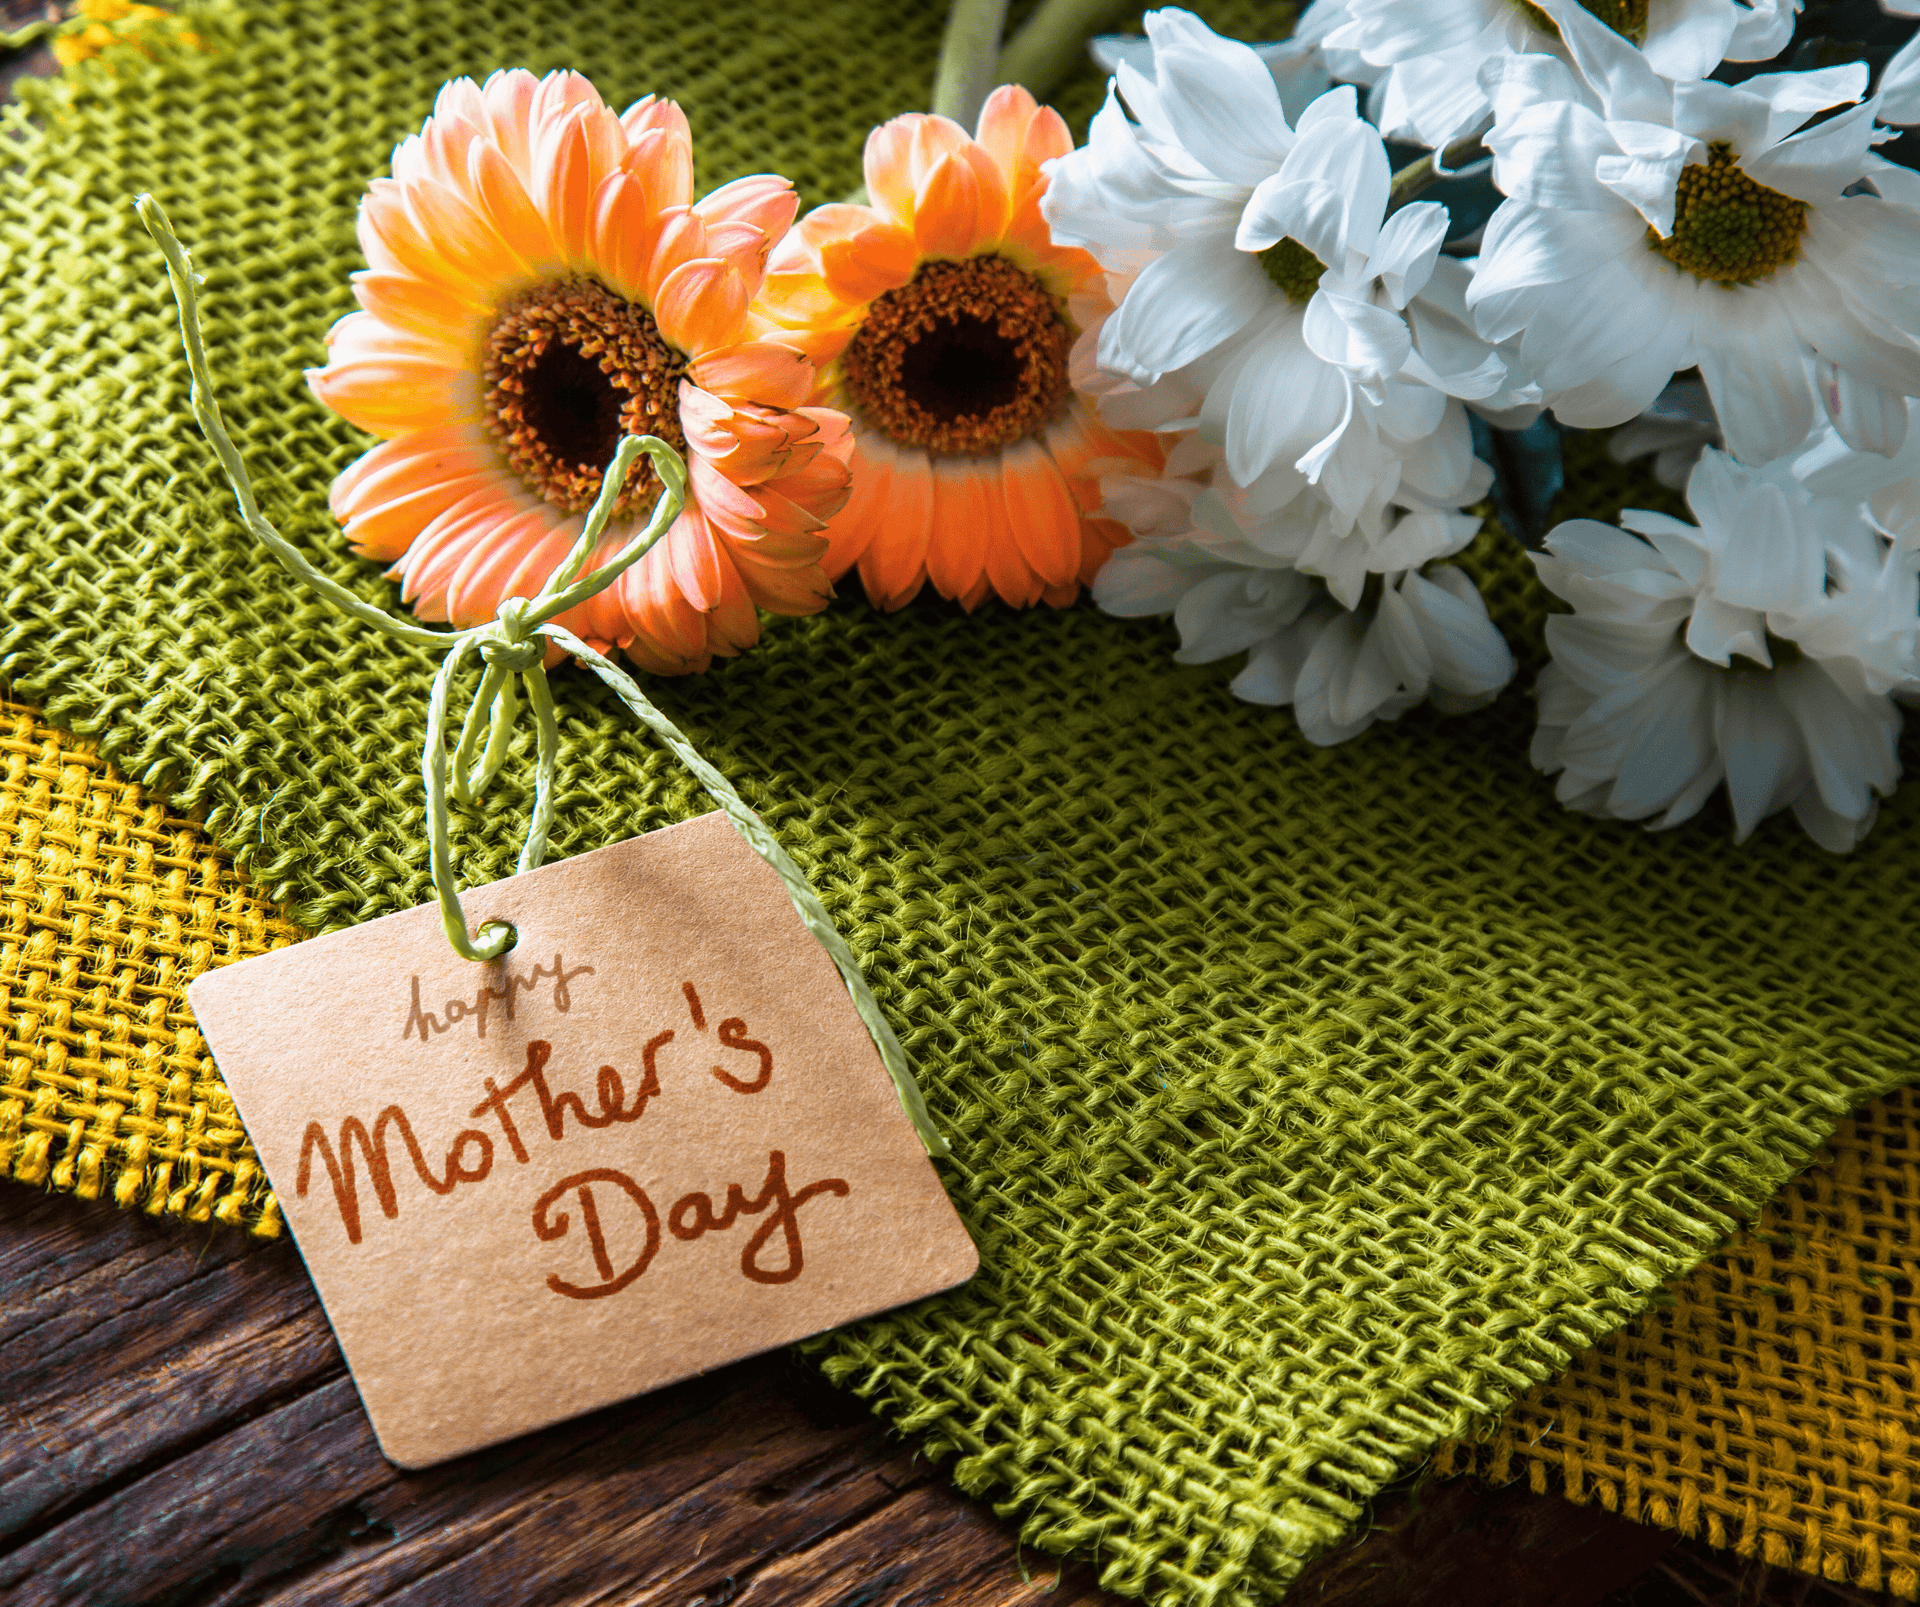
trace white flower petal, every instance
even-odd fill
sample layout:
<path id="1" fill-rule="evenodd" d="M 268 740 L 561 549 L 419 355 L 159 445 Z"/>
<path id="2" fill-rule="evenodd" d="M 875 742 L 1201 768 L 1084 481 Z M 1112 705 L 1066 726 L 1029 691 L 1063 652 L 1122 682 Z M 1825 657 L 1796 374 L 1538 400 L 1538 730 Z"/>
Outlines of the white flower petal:
<path id="1" fill-rule="evenodd" d="M 1588 13 L 1576 0 L 1539 0 L 1539 7 L 1553 19 L 1579 72 L 1600 97 L 1607 119 L 1667 121 L 1671 113 L 1671 86 L 1630 42 Z"/>
<path id="2" fill-rule="evenodd" d="M 1635 122 L 1609 123 L 1608 130 L 1622 154 L 1599 156 L 1594 171 L 1600 183 L 1634 207 L 1663 237 L 1672 233 L 1679 175 L 1688 162 L 1705 159 L 1706 149 L 1696 138 L 1661 125 Z"/>
<path id="3" fill-rule="evenodd" d="M 1863 174 L 1874 131 L 1875 105 L 1870 102 L 1838 115 L 1781 141 L 1759 156 L 1743 157 L 1741 166 L 1757 183 L 1818 206 L 1830 203 Z"/>
<path id="4" fill-rule="evenodd" d="M 1881 119 L 1888 123 L 1902 125 L 1920 122 L 1920 33 L 1906 42 L 1883 69 L 1878 88 Z"/>
<path id="5" fill-rule="evenodd" d="M 1358 380 L 1378 382 L 1396 373 L 1413 349 L 1406 322 L 1396 312 L 1357 298 L 1332 293 L 1323 285 L 1307 303 L 1301 330 L 1308 347 L 1325 361 L 1345 369 Z"/>
<path id="6" fill-rule="evenodd" d="M 1644 53 L 1655 71 L 1672 80 L 1703 79 L 1722 63 L 1741 17 L 1732 0 L 1651 0 Z"/>
<path id="7" fill-rule="evenodd" d="M 1762 285 L 1699 297 L 1695 341 L 1701 374 L 1714 405 L 1729 449 L 1745 463 L 1762 463 L 1788 454 L 1805 439 L 1813 424 L 1814 411 L 1807 354 L 1779 300 Z"/>
<path id="8" fill-rule="evenodd" d="M 1402 308 L 1428 284 L 1449 228 L 1449 215 L 1445 207 L 1435 203 L 1415 202 L 1390 215 L 1381 229 L 1364 272 L 1367 278 L 1378 278 L 1394 308 Z"/>
<path id="9" fill-rule="evenodd" d="M 1275 292 L 1258 260 L 1241 253 L 1220 251 L 1213 242 L 1203 240 L 1177 247 L 1147 265 L 1103 328 L 1098 352 L 1101 366 L 1147 384 L 1200 358 L 1246 327 Z"/>
<path id="10" fill-rule="evenodd" d="M 1818 387 L 1825 411 L 1847 446 L 1891 458 L 1900 451 L 1907 437 L 1909 411 L 1906 397 L 1885 391 L 1824 359 L 1817 364 Z"/>
<path id="11" fill-rule="evenodd" d="M 1789 804 L 1808 784 L 1810 775 L 1798 730 L 1779 701 L 1772 677 L 1750 674 L 1733 675 L 1720 711 L 1718 741 L 1724 760 L 1729 801 L 1736 819 L 1735 843 L 1743 843 L 1766 817 Z"/>
<path id="12" fill-rule="evenodd" d="M 1595 174 L 1598 160 L 1618 150 L 1608 125 L 1592 110 L 1576 101 L 1545 101 L 1526 105 L 1501 120 L 1483 141 L 1494 154 L 1493 179 L 1502 194 L 1516 201 L 1563 210 L 1609 210 L 1615 203 Z"/>
<path id="13" fill-rule="evenodd" d="M 1282 173 L 1265 180 L 1254 190 L 1239 221 L 1234 238 L 1235 248 L 1244 253 L 1264 251 L 1284 238 L 1295 239 L 1326 266 L 1344 261 L 1341 245 L 1348 211 L 1344 197 L 1331 185 L 1314 178 L 1295 180 Z"/>
<path id="14" fill-rule="evenodd" d="M 1096 575 L 1092 588 L 1093 599 L 1104 612 L 1120 617 L 1140 617 L 1172 613 L 1183 595 L 1194 585 L 1201 572 L 1167 564 L 1146 543 L 1138 541 L 1116 550 Z"/>
<path id="15" fill-rule="evenodd" d="M 1264 63 L 1247 45 L 1218 36 L 1191 14 L 1169 8 L 1147 14 L 1145 25 L 1154 49 L 1154 66 L 1163 114 L 1182 147 L 1224 180 L 1250 188 L 1278 169 L 1294 143 L 1275 84 Z"/>

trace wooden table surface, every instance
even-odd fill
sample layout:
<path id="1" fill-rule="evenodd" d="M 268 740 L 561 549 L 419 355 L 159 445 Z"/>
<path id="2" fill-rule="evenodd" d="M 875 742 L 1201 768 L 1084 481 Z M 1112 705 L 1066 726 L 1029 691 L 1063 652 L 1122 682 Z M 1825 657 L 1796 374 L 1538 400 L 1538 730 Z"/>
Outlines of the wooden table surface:
<path id="1" fill-rule="evenodd" d="M 663 1607 L 1002 1607 L 1106 1603 L 1091 1565 L 1020 1551 L 1009 1528 L 791 1352 L 760 1358 L 423 1473 L 402 1472 L 382 1459 L 295 1248 L 0 1183 L 0 1600 L 11 1607 L 335 1603 L 659 1604 Z M 1675 1537 L 1556 1499 L 1438 1480 L 1382 1502 L 1365 1537 L 1317 1566 L 1296 1589 L 1301 1602 L 1374 1606 L 1473 1603 L 1589 1607 L 1654 1564 Z"/>

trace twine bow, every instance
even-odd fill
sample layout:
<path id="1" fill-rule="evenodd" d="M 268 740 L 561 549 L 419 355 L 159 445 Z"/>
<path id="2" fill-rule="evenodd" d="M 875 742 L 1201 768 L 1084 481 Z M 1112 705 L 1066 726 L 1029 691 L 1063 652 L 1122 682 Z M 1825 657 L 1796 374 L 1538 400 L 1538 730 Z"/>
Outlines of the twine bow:
<path id="1" fill-rule="evenodd" d="M 288 572 L 339 610 L 410 646 L 445 654 L 431 687 L 423 756 L 431 878 L 449 943 L 464 959 L 491 963 L 512 948 L 517 936 L 511 926 L 495 921 L 470 937 L 458 897 L 448 826 L 448 800 L 470 805 L 484 793 L 506 762 L 519 704 L 513 687 L 517 676 L 535 718 L 536 756 L 534 805 L 516 874 L 536 869 L 544 862 L 552 819 L 560 734 L 544 664 L 549 643 L 572 655 L 608 685 L 638 720 L 686 765 L 755 852 L 779 875 L 801 920 L 832 959 L 927 1152 L 944 1156 L 950 1149 L 933 1124 L 904 1052 L 842 937 L 801 871 L 731 785 L 653 705 L 627 673 L 556 622 L 558 617 L 603 590 L 648 552 L 672 525 L 684 505 L 686 470 L 679 452 L 654 436 L 622 438 L 576 545 L 537 596 L 503 601 L 492 623 L 447 633 L 393 617 L 315 569 L 259 512 L 242 458 L 224 428 L 207 365 L 197 306 L 199 278 L 157 200 L 142 194 L 135 208 L 166 260 L 192 382 L 191 403 L 195 419 L 220 460 L 248 528 Z M 587 571 L 632 466 L 645 453 L 664 488 L 647 525 L 609 562 Z M 477 654 L 483 669 L 451 754 L 445 740 L 452 679 Z"/>

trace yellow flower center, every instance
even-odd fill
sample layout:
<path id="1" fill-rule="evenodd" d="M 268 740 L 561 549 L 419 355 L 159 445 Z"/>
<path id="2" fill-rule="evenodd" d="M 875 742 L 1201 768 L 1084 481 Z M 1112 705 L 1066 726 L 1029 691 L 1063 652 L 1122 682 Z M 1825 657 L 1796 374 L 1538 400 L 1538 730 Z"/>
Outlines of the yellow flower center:
<path id="1" fill-rule="evenodd" d="M 1759 184 L 1739 169 L 1735 155 L 1725 142 L 1711 145 L 1709 162 L 1686 166 L 1678 181 L 1674 228 L 1664 240 L 1649 227 L 1647 244 L 1667 260 L 1703 279 L 1725 284 L 1751 284 L 1768 277 L 1795 258 L 1807 221 L 1808 204 Z"/>
<path id="2" fill-rule="evenodd" d="M 537 286 L 506 303 L 486 341 L 484 419 L 514 472 L 534 491 L 568 513 L 584 513 L 592 504 L 622 435 L 652 433 L 685 454 L 686 442 L 679 422 L 678 385 L 687 368 L 686 356 L 665 343 L 650 312 L 590 280 L 574 278 Z M 652 506 L 660 484 L 643 459 L 631 474 L 615 512 L 623 514 Z"/>
<path id="3" fill-rule="evenodd" d="M 1072 335 L 1053 298 L 1034 276 L 998 256 L 980 256 L 961 261 L 927 261 L 907 284 L 876 298 L 841 359 L 842 371 L 851 402 L 864 421 L 899 444 L 939 453 L 981 453 L 1004 447 L 1034 432 L 1058 413 L 1069 393 L 1068 360 Z"/>
<path id="4" fill-rule="evenodd" d="M 1269 279 L 1286 294 L 1290 302 L 1303 305 L 1316 293 L 1321 277 L 1326 272 L 1326 265 L 1304 246 L 1291 238 L 1284 238 L 1259 254 L 1259 260 Z"/>
<path id="5" fill-rule="evenodd" d="M 1580 0 L 1583 9 L 1614 31 L 1638 46 L 1645 44 L 1652 0 Z M 1547 13 L 1525 0 L 1515 0 L 1518 8 L 1537 29 L 1556 39 L 1560 38 L 1558 27 Z"/>

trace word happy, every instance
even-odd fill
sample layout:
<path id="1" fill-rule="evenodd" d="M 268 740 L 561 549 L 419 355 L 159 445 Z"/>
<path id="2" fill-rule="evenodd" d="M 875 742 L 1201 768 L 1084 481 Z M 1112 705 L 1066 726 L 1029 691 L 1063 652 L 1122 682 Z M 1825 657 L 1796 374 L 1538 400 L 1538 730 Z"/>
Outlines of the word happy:
<path id="1" fill-rule="evenodd" d="M 482 985 L 471 1000 L 449 999 L 439 1017 L 423 1008 L 418 975 L 411 977 L 411 1009 L 401 1035 L 403 1041 L 416 1035 L 424 1042 L 464 1021 L 474 1020 L 478 1037 L 485 1039 L 492 1005 L 497 1002 L 504 1004 L 504 1017 L 509 1023 L 514 1019 L 517 994 L 536 989 L 543 980 L 553 981 L 551 1001 L 555 1010 L 563 1014 L 571 1008 L 570 981 L 578 976 L 595 974 L 591 966 L 565 967 L 562 956 L 556 951 L 551 969 L 536 963 L 525 977 L 506 970 L 500 988 Z"/>
<path id="2" fill-rule="evenodd" d="M 503 1084 L 489 1076 L 469 1117 L 492 1125 L 465 1128 L 456 1134 L 436 1169 L 402 1105 L 388 1104 L 369 1125 L 355 1114 L 341 1120 L 336 1150 L 320 1120 L 310 1121 L 302 1138 L 295 1194 L 308 1194 L 316 1155 L 325 1170 L 349 1243 L 362 1243 L 362 1205 L 355 1151 L 384 1217 L 396 1220 L 401 1206 L 387 1144 L 396 1134 L 420 1182 L 436 1197 L 485 1181 L 493 1174 L 497 1139 L 519 1166 L 532 1162 L 529 1137 L 543 1129 L 550 1142 L 561 1143 L 577 1131 L 638 1122 L 662 1092 L 657 1056 L 677 1038 L 669 1028 L 645 1042 L 637 1081 L 609 1064 L 598 1067 L 591 1103 L 578 1092 L 554 1088 L 548 1077 L 553 1045 L 542 1038 L 528 1042 L 523 1070 Z M 573 1216 L 557 1205 L 571 1193 L 601 1282 L 581 1286 L 549 1276 L 549 1288 L 568 1299 L 594 1299 L 617 1293 L 645 1273 L 661 1246 L 661 1215 L 644 1189 L 625 1173 L 604 1167 L 575 1173 L 549 1188 L 533 1206 L 531 1225 L 536 1238 L 547 1243 L 567 1235 Z M 820 1195 L 846 1196 L 850 1187 L 844 1179 L 826 1178 L 789 1188 L 782 1150 L 770 1150 L 764 1180 L 752 1196 L 738 1183 L 728 1184 L 720 1206 L 705 1192 L 683 1194 L 665 1213 L 666 1230 L 684 1242 L 731 1230 L 741 1218 L 763 1217 L 739 1253 L 740 1274 L 752 1282 L 775 1284 L 794 1281 L 805 1267 L 797 1213 Z M 775 1059 L 767 1045 L 747 1036 L 745 1020 L 727 1017 L 715 1030 L 721 1047 L 745 1058 L 708 1067 L 711 1077 L 733 1092 L 750 1097 L 770 1085 Z M 489 1001 L 503 1001 L 510 1019 L 515 988 L 553 980 L 556 1007 L 563 1010 L 567 979 L 592 972 L 590 967 L 566 968 L 557 953 L 552 967 L 535 966 L 528 981 L 510 977 L 502 989 L 481 988 L 472 1010 L 423 1026 L 422 1038 L 471 1016 L 483 1037 Z M 627 1201 L 644 1236 L 643 1248 L 625 1268 L 615 1269 L 594 1189 L 610 1199 Z M 706 1031 L 705 1012 L 692 982 L 682 986 L 694 1030 Z M 784 1260 L 769 1261 L 776 1239 Z"/>

